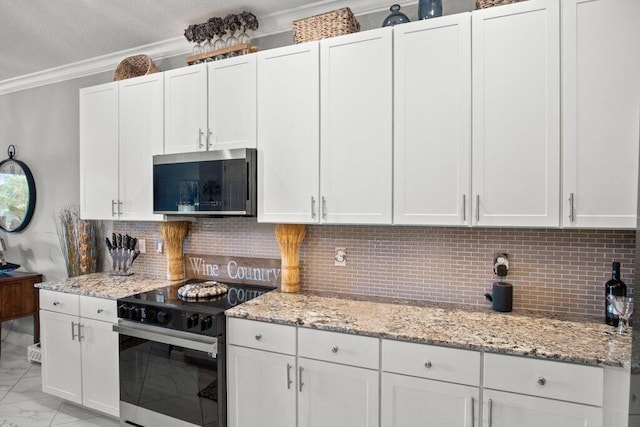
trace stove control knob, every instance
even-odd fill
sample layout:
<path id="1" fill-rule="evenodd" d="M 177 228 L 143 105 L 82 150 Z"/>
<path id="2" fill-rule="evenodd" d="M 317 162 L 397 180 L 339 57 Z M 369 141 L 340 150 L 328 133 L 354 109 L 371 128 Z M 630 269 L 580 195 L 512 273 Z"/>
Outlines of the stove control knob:
<path id="1" fill-rule="evenodd" d="M 169 313 L 162 311 L 160 311 L 156 313 L 156 318 L 158 323 L 162 324 L 166 324 L 168 323 L 170 318 Z"/>
<path id="2" fill-rule="evenodd" d="M 118 306 L 118 317 L 123 318 L 128 318 L 129 316 L 129 307 L 125 304 L 120 304 L 122 305 Z"/>
<path id="3" fill-rule="evenodd" d="M 156 319 L 156 311 L 154 308 L 148 307 L 144 307 L 143 311 L 142 312 L 142 318 L 141 320 L 146 323 L 153 323 Z"/>
<path id="4" fill-rule="evenodd" d="M 206 317 L 202 318 L 200 323 L 201 329 L 201 331 L 204 331 L 211 328 L 213 325 L 213 321 L 210 315 Z"/>
<path id="5" fill-rule="evenodd" d="M 141 319 L 141 309 L 137 307 L 133 306 L 134 307 L 130 307 L 129 312 L 129 318 L 132 320 L 136 321 L 140 321 Z"/>
<path id="6" fill-rule="evenodd" d="M 199 315 L 197 314 L 191 314 L 187 319 L 187 328 L 190 329 L 196 327 L 198 324 L 199 319 Z"/>

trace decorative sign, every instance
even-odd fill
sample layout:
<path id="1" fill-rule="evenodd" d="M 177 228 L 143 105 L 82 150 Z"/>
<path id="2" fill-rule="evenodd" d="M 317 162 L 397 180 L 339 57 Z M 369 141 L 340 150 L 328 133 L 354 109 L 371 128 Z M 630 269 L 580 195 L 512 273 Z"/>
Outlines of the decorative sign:
<path id="1" fill-rule="evenodd" d="M 281 263 L 280 259 L 238 257 L 228 257 L 212 255 L 192 254 L 184 254 L 186 273 L 187 278 L 192 278 L 217 281 L 257 285 L 273 287 L 279 287 L 281 278 Z"/>

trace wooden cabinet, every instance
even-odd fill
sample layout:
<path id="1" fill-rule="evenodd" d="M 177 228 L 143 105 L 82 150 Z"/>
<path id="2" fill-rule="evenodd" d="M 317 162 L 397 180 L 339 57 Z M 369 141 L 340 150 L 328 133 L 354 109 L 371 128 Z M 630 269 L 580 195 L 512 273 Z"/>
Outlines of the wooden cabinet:
<path id="1" fill-rule="evenodd" d="M 42 311 L 40 313 L 42 328 L 42 385 L 45 392 L 85 406 L 117 417 L 119 413 L 118 334 L 111 329 L 116 320 L 116 301 L 44 290 L 40 290 Z"/>
<path id="2" fill-rule="evenodd" d="M 227 383 L 228 387 L 228 422 L 230 427 L 241 427 L 258 425 L 268 427 L 296 427 L 296 392 L 295 327 L 286 326 L 229 318 L 228 325 Z"/>
<path id="3" fill-rule="evenodd" d="M 484 404 L 483 424 L 492 427 L 504 427 L 516 425 L 527 427 L 541 426 L 564 427 L 599 427 L 603 425 L 603 368 L 487 353 L 484 358 L 483 398 Z"/>
<path id="4" fill-rule="evenodd" d="M 172 70 L 165 72 L 165 154 L 235 148 L 256 148 L 256 55 L 244 55 L 207 64 L 199 64 Z"/>
<path id="5" fill-rule="evenodd" d="M 320 140 L 319 85 L 319 42 L 311 42 L 257 53 L 258 90 L 258 221 L 281 223 L 316 223 L 320 220 L 318 214 L 319 192 L 319 144 Z"/>
<path id="6" fill-rule="evenodd" d="M 473 198 L 472 224 L 483 226 L 531 226 L 550 227 L 559 226 L 560 139 L 560 94 L 559 77 L 560 69 L 559 2 L 555 0 L 532 0 L 525 2 L 473 11 L 472 16 L 472 111 L 473 121 L 472 176 Z"/>
<path id="7" fill-rule="evenodd" d="M 562 86 L 563 112 L 562 132 L 563 148 L 563 204 L 562 223 L 564 227 L 636 228 L 638 153 L 640 110 L 640 50 L 636 47 L 640 36 L 640 2 L 621 0 L 563 0 L 562 5 Z"/>
<path id="8" fill-rule="evenodd" d="M 471 13 L 461 13 L 432 20 L 426 20 L 394 27 L 394 189 L 393 224 L 458 225 L 470 225 L 471 194 Z"/>
<path id="9" fill-rule="evenodd" d="M 392 204 L 392 83 L 392 27 L 378 29 L 320 41 L 320 103 L 321 107 L 320 136 L 320 221 L 328 223 L 355 224 L 391 224 Z"/>
<path id="10" fill-rule="evenodd" d="M 152 155 L 162 153 L 163 132 L 162 128 L 163 112 L 163 73 L 149 75 L 101 85 L 80 90 L 80 203 L 81 217 L 85 219 L 110 220 L 114 219 L 131 220 L 161 220 L 162 215 L 153 215 L 152 166 Z"/>
<path id="11" fill-rule="evenodd" d="M 39 301 L 38 289 L 33 286 L 42 281 L 42 275 L 35 273 L 29 273 L 13 271 L 0 275 L 0 331 L 1 329 L 1 322 L 23 317 L 28 316 L 34 316 L 34 343 L 40 342 Z"/>

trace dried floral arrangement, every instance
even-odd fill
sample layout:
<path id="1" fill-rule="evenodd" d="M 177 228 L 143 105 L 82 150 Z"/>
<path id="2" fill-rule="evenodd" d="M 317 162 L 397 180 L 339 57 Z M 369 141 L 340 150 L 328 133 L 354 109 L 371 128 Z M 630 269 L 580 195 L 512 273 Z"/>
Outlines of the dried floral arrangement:
<path id="1" fill-rule="evenodd" d="M 103 231 L 103 226 L 102 222 L 91 221 L 80 219 L 79 210 L 77 206 L 68 206 L 52 214 L 54 218 L 62 252 L 66 265 L 68 276 L 71 277 L 97 272 L 102 263 L 102 252 L 101 247 Z"/>
<path id="2" fill-rule="evenodd" d="M 216 36 L 221 37 L 228 33 L 232 34 L 237 31 L 242 30 L 249 30 L 254 31 L 258 29 L 259 25 L 258 21 L 255 15 L 250 12 L 244 11 L 239 14 L 228 14 L 225 18 L 215 17 L 210 18 L 205 23 L 195 24 L 190 25 L 185 29 L 184 34 L 185 38 L 190 42 L 195 43 L 201 43 L 207 40 L 210 40 Z"/>

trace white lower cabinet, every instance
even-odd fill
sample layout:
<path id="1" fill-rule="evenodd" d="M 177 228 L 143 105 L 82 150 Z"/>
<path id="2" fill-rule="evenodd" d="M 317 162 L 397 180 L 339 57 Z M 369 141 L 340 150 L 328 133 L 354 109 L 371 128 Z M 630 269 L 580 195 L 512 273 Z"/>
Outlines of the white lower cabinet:
<path id="1" fill-rule="evenodd" d="M 97 410 L 113 416 L 119 416 L 119 377 L 118 354 L 118 334 L 111 329 L 116 320 L 116 301 L 112 300 L 74 295 L 51 291 L 40 290 L 40 311 L 42 356 L 42 385 L 43 391 L 89 408 Z"/>

